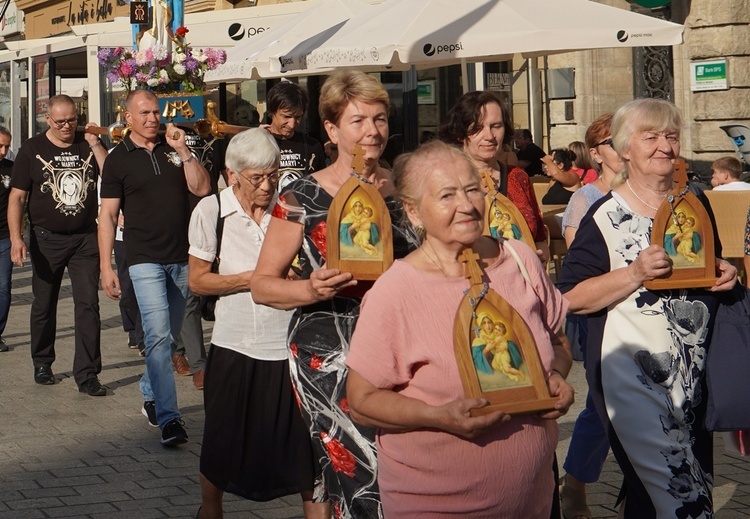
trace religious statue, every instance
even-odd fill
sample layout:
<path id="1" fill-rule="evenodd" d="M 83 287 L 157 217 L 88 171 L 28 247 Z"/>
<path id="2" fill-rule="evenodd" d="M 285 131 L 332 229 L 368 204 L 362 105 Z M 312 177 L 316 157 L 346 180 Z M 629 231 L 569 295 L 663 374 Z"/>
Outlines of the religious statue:
<path id="1" fill-rule="evenodd" d="M 171 52 L 173 42 L 179 42 L 178 37 L 176 33 L 178 28 L 182 27 L 184 22 L 184 0 L 149 0 L 149 5 L 152 12 L 150 29 L 139 35 L 141 39 L 135 43 L 140 50 L 151 47 L 161 47 Z"/>

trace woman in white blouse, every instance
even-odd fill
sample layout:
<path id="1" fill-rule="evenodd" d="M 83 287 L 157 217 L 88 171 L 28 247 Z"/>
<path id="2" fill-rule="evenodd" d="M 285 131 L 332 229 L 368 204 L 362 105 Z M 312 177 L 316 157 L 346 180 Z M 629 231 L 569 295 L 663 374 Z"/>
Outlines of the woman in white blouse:
<path id="1" fill-rule="evenodd" d="M 279 149 L 273 137 L 264 129 L 249 129 L 235 136 L 227 146 L 226 169 L 231 187 L 216 196 L 204 198 L 193 211 L 189 231 L 189 281 L 191 291 L 197 295 L 220 295 L 216 305 L 211 348 L 207 360 L 204 388 L 205 424 L 200 466 L 202 505 L 197 516 L 202 519 L 223 518 L 222 501 L 223 493 L 228 492 L 256 501 L 266 501 L 294 493 L 302 494 L 305 517 L 330 517 L 328 503 L 312 503 L 316 470 L 313 458 L 310 437 L 295 400 L 290 380 L 286 344 L 287 330 L 292 312 L 255 304 L 250 293 L 250 283 L 277 198 Z M 218 251 L 219 260 L 218 274 L 210 269 Z M 217 232 L 219 217 L 223 220 L 220 241 Z"/>

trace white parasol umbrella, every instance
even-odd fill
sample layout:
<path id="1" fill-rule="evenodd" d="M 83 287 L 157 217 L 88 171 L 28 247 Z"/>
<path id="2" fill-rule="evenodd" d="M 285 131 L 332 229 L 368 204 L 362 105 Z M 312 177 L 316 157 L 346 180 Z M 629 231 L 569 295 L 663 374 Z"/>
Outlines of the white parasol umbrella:
<path id="1" fill-rule="evenodd" d="M 463 61 L 496 61 L 509 59 L 515 54 L 529 56 L 595 48 L 673 45 L 682 43 L 683 26 L 621 9 L 583 0 L 391 0 L 365 13 L 351 17 L 337 33 L 324 41 L 297 45 L 293 52 L 277 53 L 283 71 L 318 71 L 341 67 L 377 68 L 404 70 L 413 65 L 420 67 L 436 67 Z"/>
<path id="2" fill-rule="evenodd" d="M 209 83 L 240 81 L 247 79 L 256 79 L 281 76 L 280 69 L 279 55 L 291 52 L 301 44 L 305 48 L 313 48 L 322 44 L 339 30 L 350 17 L 373 7 L 358 0 L 325 0 L 321 1 L 309 0 L 310 7 L 287 20 L 282 24 L 257 37 L 239 44 L 227 53 L 227 61 L 217 69 L 207 72 L 205 79 Z"/>

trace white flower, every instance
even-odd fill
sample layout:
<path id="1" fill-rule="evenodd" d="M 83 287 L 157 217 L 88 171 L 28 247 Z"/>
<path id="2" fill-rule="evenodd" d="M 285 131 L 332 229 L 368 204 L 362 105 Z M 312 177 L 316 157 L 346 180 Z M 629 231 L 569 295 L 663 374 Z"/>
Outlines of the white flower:
<path id="1" fill-rule="evenodd" d="M 167 58 L 168 54 L 167 49 L 164 47 L 160 45 L 156 45 L 152 50 L 154 57 L 155 60 L 162 60 Z"/>
<path id="2" fill-rule="evenodd" d="M 155 78 L 149 78 L 147 81 L 147 85 L 151 87 L 155 87 L 159 84 L 159 80 Z"/>
<path id="3" fill-rule="evenodd" d="M 175 63 L 173 66 L 174 72 L 178 75 L 183 75 L 187 72 L 185 66 L 179 63 Z"/>
<path id="4" fill-rule="evenodd" d="M 176 64 L 180 64 L 184 62 L 187 56 L 183 53 L 181 52 L 177 52 L 173 54 L 173 62 Z"/>
<path id="5" fill-rule="evenodd" d="M 138 51 L 135 55 L 136 64 L 139 66 L 142 66 L 149 62 L 147 58 L 145 53 L 141 51 Z"/>
<path id="6" fill-rule="evenodd" d="M 201 63 L 205 63 L 207 61 L 208 57 L 202 50 L 203 49 L 193 49 L 192 48 L 191 53 L 194 58 Z"/>
<path id="7" fill-rule="evenodd" d="M 159 72 L 159 79 L 168 79 L 169 77 L 167 71 L 164 69 L 160 69 Z"/>

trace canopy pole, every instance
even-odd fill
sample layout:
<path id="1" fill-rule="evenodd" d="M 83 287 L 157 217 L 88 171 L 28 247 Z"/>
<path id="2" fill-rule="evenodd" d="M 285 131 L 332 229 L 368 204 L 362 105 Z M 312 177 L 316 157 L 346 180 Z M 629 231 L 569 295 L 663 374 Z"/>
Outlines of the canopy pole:
<path id="1" fill-rule="evenodd" d="M 470 90 L 469 79 L 469 75 L 467 62 L 465 58 L 461 58 L 460 63 L 461 70 L 462 86 L 463 94 L 467 94 Z"/>

